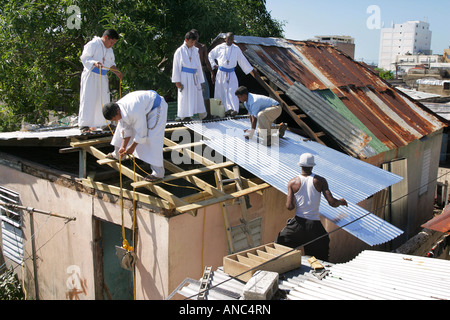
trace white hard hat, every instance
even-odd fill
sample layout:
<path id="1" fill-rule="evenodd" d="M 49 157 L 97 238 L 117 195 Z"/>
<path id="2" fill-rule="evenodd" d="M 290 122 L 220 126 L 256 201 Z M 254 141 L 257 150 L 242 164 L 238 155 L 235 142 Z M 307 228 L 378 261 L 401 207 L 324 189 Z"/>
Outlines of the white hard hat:
<path id="1" fill-rule="evenodd" d="M 305 153 L 300 156 L 300 157 L 298 165 L 301 167 L 312 167 L 316 165 L 314 161 L 314 156 L 310 153 Z"/>

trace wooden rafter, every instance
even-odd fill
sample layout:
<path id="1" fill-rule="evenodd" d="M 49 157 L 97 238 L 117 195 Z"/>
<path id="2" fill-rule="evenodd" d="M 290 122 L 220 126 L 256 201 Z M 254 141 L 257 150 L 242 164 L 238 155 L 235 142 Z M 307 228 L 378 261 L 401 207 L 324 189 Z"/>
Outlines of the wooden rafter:
<path id="1" fill-rule="evenodd" d="M 302 119 L 302 115 L 297 114 L 296 111 L 299 108 L 289 106 L 281 97 L 279 92 L 273 89 L 266 81 L 265 77 L 260 76 L 258 72 L 254 72 L 254 77 L 257 81 L 269 94 L 273 98 L 279 102 L 283 109 L 299 126 L 302 129 L 306 132 L 311 139 L 323 145 L 326 145 L 320 138 L 324 133 L 317 133 L 312 130 Z"/>
<path id="2" fill-rule="evenodd" d="M 195 162 L 204 166 L 194 169 L 188 170 L 184 170 L 178 166 L 164 159 L 164 165 L 167 171 L 171 172 L 162 179 L 154 183 L 145 181 L 143 176 L 137 173 L 125 166 L 120 166 L 118 161 L 105 158 L 105 154 L 99 150 L 96 146 L 110 143 L 112 137 L 104 137 L 102 138 L 85 140 L 81 141 L 75 140 L 71 141 L 71 147 L 85 153 L 89 153 L 97 159 L 97 163 L 103 165 L 107 165 L 121 173 L 133 181 L 131 185 L 134 189 L 144 188 L 152 192 L 155 196 L 144 194 L 140 192 L 135 192 L 115 186 L 111 186 L 104 183 L 94 181 L 91 176 L 86 179 L 82 179 L 83 184 L 98 190 L 118 195 L 120 195 L 121 190 L 123 196 L 130 198 L 134 196 L 136 200 L 157 206 L 163 209 L 171 210 L 173 209 L 180 213 L 189 213 L 195 216 L 198 209 L 215 204 L 235 199 L 254 192 L 259 192 L 271 186 L 266 183 L 262 183 L 258 184 L 241 176 L 243 190 L 231 190 L 227 193 L 201 179 L 197 175 L 218 170 L 227 177 L 232 178 L 234 174 L 228 167 L 235 165 L 235 163 L 230 161 L 226 161 L 222 163 L 216 163 L 191 150 L 195 146 L 203 145 L 202 141 L 186 144 L 179 144 L 167 138 L 164 139 L 165 146 L 163 152 L 175 151 L 185 155 Z M 163 184 L 176 179 L 184 179 L 190 183 L 199 190 L 199 194 L 180 198 L 176 196 L 162 187 Z M 178 130 L 189 130 L 185 127 L 177 127 L 173 128 L 166 128 L 166 133 Z"/>

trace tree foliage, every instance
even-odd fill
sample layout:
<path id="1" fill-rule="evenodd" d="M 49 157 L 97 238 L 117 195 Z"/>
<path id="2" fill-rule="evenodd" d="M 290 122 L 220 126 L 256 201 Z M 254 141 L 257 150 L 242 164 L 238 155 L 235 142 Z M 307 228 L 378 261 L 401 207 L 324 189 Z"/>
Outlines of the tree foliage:
<path id="1" fill-rule="evenodd" d="M 9 300 L 24 300 L 24 295 L 22 289 L 21 283 L 19 281 L 17 276 L 14 272 L 12 268 L 7 270 L 2 274 L 0 274 L 0 301 Z"/>
<path id="2" fill-rule="evenodd" d="M 375 68 L 375 71 L 378 72 L 379 77 L 386 80 L 391 80 L 395 78 L 394 73 L 392 71 L 383 69 L 381 68 Z"/>
<path id="3" fill-rule="evenodd" d="M 102 0 L 98 1 L 78 0 L 59 0 L 50 2 L 29 0 L 0 0 L 0 84 L 0 99 L 7 107 L 0 107 L 0 130 L 14 129 L 14 125 L 23 120 L 34 123 L 41 123 L 46 119 L 49 110 L 59 109 L 68 113 L 78 113 L 80 78 L 82 70 L 80 56 L 84 46 L 95 35 L 100 36 L 106 28 L 115 28 L 121 36 L 114 48 L 117 67 L 124 73 L 124 79 L 121 87 L 123 92 L 142 89 L 154 89 L 169 99 L 174 97 L 173 85 L 170 80 L 173 52 L 182 44 L 185 33 L 194 28 L 200 32 L 200 41 L 208 45 L 219 33 L 231 31 L 238 35 L 247 35 L 267 37 L 282 37 L 283 24 L 271 17 L 265 6 L 265 0 Z M 116 77 L 112 75 L 110 85 L 116 99 L 120 85 Z M 80 15 L 74 17 L 74 12 L 69 10 L 70 6 L 79 7 Z M 79 28 L 73 25 L 74 18 L 82 19 Z"/>

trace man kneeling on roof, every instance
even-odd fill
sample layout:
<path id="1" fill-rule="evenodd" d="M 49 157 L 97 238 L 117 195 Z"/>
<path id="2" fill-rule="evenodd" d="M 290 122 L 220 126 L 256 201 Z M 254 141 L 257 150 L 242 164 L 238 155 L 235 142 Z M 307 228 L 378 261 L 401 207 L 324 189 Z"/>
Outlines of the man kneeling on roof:
<path id="1" fill-rule="evenodd" d="M 164 141 L 164 135 L 166 124 L 168 106 L 163 97 L 159 96 L 155 91 L 149 90 L 145 91 L 135 91 L 128 94 L 116 102 L 112 102 L 104 105 L 103 110 L 103 114 L 106 119 L 112 121 L 117 121 L 118 124 L 111 142 L 115 149 L 112 153 L 107 154 L 105 158 L 114 159 L 122 159 L 128 154 L 132 155 L 141 160 L 150 164 L 152 172 L 145 177 L 145 181 L 154 182 L 164 177 L 163 151 Z"/>
<path id="2" fill-rule="evenodd" d="M 245 108 L 247 109 L 250 116 L 251 128 L 246 130 L 244 135 L 246 139 L 251 139 L 257 126 L 258 126 L 258 135 L 266 141 L 266 145 L 270 147 L 272 134 L 278 130 L 280 139 L 284 136 L 287 124 L 283 123 L 273 126 L 273 122 L 281 115 L 282 109 L 277 101 L 269 97 L 262 95 L 249 93 L 247 88 L 244 86 L 240 86 L 235 92 L 235 94 L 238 98 L 239 102 L 243 103 Z"/>

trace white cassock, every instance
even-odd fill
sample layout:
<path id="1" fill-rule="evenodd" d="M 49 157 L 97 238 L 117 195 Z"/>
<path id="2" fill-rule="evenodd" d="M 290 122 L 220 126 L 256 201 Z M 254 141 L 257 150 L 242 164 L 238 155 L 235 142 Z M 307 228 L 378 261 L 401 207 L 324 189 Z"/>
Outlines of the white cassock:
<path id="1" fill-rule="evenodd" d="M 200 60 L 198 49 L 193 45 L 190 49 L 185 43 L 177 49 L 174 55 L 173 63 L 172 80 L 173 83 L 180 82 L 183 86 L 183 90 L 178 89 L 178 99 L 177 97 L 178 109 L 177 116 L 181 118 L 191 117 L 195 114 L 199 114 L 206 113 L 201 84 L 205 81 Z"/>
<path id="2" fill-rule="evenodd" d="M 219 66 L 216 77 L 214 94 L 214 98 L 222 101 L 222 105 L 224 105 L 226 111 L 233 110 L 239 113 L 239 102 L 235 92 L 239 85 L 235 70 L 237 63 L 245 74 L 249 74 L 253 70 L 253 66 L 249 62 L 243 54 L 241 50 L 237 45 L 233 44 L 229 47 L 225 42 L 216 47 L 209 53 L 208 58 L 213 69 L 217 65 Z"/>
<path id="3" fill-rule="evenodd" d="M 111 144 L 115 146 L 114 156 L 118 159 L 118 151 L 121 146 L 122 139 L 130 137 L 129 145 L 133 142 L 138 143 L 133 155 L 137 158 L 150 164 L 153 170 L 152 174 L 159 178 L 164 177 L 163 149 L 164 143 L 164 135 L 167 118 L 167 112 L 168 106 L 165 100 L 154 91 L 150 90 L 143 90 L 129 93 L 117 102 L 121 112 L 122 117 L 118 122 Z"/>
<path id="4" fill-rule="evenodd" d="M 110 102 L 110 95 L 108 82 L 108 78 L 106 74 L 107 70 L 101 69 L 103 75 L 100 75 L 100 70 L 94 66 L 94 62 L 101 62 L 104 67 L 108 67 L 115 66 L 115 58 L 112 48 L 106 48 L 103 43 L 100 37 L 95 37 L 85 45 L 81 57 L 81 61 L 84 67 L 81 78 L 80 101 L 78 123 L 80 128 L 85 126 L 92 127 L 101 127 L 107 124 L 102 112 L 103 105 Z"/>

